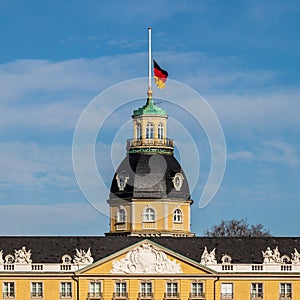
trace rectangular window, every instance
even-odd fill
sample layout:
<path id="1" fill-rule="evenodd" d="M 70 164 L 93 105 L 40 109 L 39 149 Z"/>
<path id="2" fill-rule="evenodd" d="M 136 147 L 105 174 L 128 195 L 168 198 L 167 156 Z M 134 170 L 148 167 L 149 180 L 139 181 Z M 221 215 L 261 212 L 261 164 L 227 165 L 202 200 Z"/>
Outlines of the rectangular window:
<path id="1" fill-rule="evenodd" d="M 178 283 L 176 282 L 168 282 L 166 288 L 166 293 L 168 297 L 177 297 L 178 295 Z"/>
<path id="2" fill-rule="evenodd" d="M 291 283 L 281 283 L 280 286 L 280 299 L 291 299 L 292 297 L 292 287 Z"/>
<path id="3" fill-rule="evenodd" d="M 61 298 L 71 298 L 72 296 L 72 286 L 71 282 L 61 282 L 60 287 L 60 294 Z"/>
<path id="4" fill-rule="evenodd" d="M 152 294 L 152 283 L 150 282 L 141 282 L 140 289 L 140 293 L 142 297 L 150 297 Z"/>
<path id="5" fill-rule="evenodd" d="M 3 298 L 14 298 L 15 296 L 15 286 L 14 282 L 4 282 L 3 285 Z"/>
<path id="6" fill-rule="evenodd" d="M 191 295 L 195 297 L 203 296 L 204 295 L 203 292 L 203 283 L 197 282 L 196 283 L 192 283 L 192 288 Z"/>
<path id="7" fill-rule="evenodd" d="M 221 286 L 221 299 L 233 299 L 233 284 L 231 283 L 222 283 Z"/>
<path id="8" fill-rule="evenodd" d="M 263 299 L 263 284 L 261 283 L 251 283 L 251 299 Z"/>
<path id="9" fill-rule="evenodd" d="M 43 287 L 42 282 L 32 282 L 31 285 L 31 297 L 34 298 L 42 298 L 43 296 Z"/>
<path id="10" fill-rule="evenodd" d="M 89 297 L 100 297 L 101 295 L 101 283 L 99 282 L 90 282 L 89 291 Z"/>
<path id="11" fill-rule="evenodd" d="M 126 282 L 116 282 L 115 285 L 115 296 L 118 297 L 126 297 L 127 293 L 127 287 Z"/>

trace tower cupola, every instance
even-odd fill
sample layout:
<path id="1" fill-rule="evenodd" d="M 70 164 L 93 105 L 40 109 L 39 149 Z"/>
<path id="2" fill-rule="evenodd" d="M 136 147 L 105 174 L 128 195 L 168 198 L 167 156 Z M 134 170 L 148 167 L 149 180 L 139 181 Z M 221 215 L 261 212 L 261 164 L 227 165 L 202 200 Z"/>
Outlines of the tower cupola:
<path id="1" fill-rule="evenodd" d="M 152 153 L 171 154 L 173 153 L 174 145 L 173 140 L 167 138 L 167 120 L 168 116 L 166 110 L 163 109 L 157 106 L 152 97 L 152 91 L 151 94 L 148 90 L 148 96 L 147 101 L 145 105 L 133 111 L 132 117 L 133 121 L 133 131 L 134 129 L 133 137 L 135 138 L 127 140 L 127 151 L 130 153 Z"/>

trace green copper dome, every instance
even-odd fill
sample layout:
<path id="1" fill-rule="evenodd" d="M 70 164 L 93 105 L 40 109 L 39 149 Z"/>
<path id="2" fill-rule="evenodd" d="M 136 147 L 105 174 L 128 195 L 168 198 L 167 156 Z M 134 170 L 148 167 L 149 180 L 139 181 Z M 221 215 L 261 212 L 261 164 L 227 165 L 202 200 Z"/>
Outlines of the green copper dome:
<path id="1" fill-rule="evenodd" d="M 154 102 L 152 98 L 148 98 L 147 101 L 146 105 L 145 105 L 142 107 L 138 108 L 138 109 L 133 111 L 133 116 L 148 115 L 154 115 L 167 116 L 167 111 L 157 106 Z"/>

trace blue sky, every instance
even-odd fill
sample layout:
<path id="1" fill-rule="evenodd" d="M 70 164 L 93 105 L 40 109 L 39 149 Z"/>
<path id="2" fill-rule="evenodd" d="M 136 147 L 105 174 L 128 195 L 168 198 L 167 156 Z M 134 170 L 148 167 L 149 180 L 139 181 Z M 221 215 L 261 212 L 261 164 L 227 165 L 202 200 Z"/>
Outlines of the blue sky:
<path id="1" fill-rule="evenodd" d="M 246 218 L 250 224 L 263 223 L 275 236 L 299 236 L 298 216 L 300 208 L 299 166 L 300 160 L 299 122 L 300 118 L 300 37 L 299 1 L 162 1 L 82 1 L 34 0 L 30 1 L 0 0 L 0 115 L 0 235 L 98 235 L 108 231 L 108 218 L 97 211 L 83 196 L 75 179 L 72 164 L 72 139 L 77 122 L 84 109 L 99 93 L 122 81 L 147 76 L 147 27 L 153 27 L 153 56 L 169 73 L 169 78 L 186 84 L 204 97 L 218 116 L 225 135 L 227 150 L 227 164 L 223 182 L 215 198 L 203 209 L 192 206 L 192 231 L 199 235 L 222 219 Z M 131 104 L 113 115 L 108 127 L 115 135 L 116 127 L 126 125 L 122 137 L 131 138 L 130 113 L 135 106 Z M 209 170 L 209 149 L 204 141 L 200 146 L 201 167 L 200 178 L 204 183 Z M 108 183 L 112 177 L 112 168 L 99 158 L 99 165 Z M 192 122 L 186 125 L 194 139 L 202 140 L 200 131 Z M 118 162 L 126 152 L 120 137 L 116 145 Z M 170 116 L 170 137 L 176 137 L 175 123 L 171 121 L 172 107 L 165 104 Z M 109 153 L 111 140 L 104 137 L 101 145 L 105 153 Z M 194 163 L 184 157 L 186 174 L 192 180 L 189 170 Z M 106 103 L 102 111 L 110 111 L 112 103 Z M 177 122 L 181 122 L 181 116 L 173 110 Z M 108 195 L 99 195 L 99 201 L 105 201 Z M 196 101 L 194 109 L 200 109 Z M 178 135 L 177 141 L 184 144 Z M 199 190 L 192 195 L 198 197 Z"/>

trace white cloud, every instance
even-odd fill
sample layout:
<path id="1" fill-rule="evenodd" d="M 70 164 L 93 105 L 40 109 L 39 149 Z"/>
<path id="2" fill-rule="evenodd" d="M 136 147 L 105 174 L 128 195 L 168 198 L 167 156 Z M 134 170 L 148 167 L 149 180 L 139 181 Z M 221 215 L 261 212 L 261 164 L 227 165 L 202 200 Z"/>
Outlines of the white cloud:
<path id="1" fill-rule="evenodd" d="M 71 148 L 60 145 L 41 145 L 31 142 L 22 143 L 18 142 L 13 142 L 11 143 L 1 143 L 0 152 L 0 175 L 3 183 L 12 187 L 19 185 L 29 188 L 38 189 L 44 189 L 46 186 L 51 187 L 74 187 L 74 181 L 71 160 Z"/>
<path id="2" fill-rule="evenodd" d="M 299 155 L 299 150 L 297 151 L 296 147 L 293 145 L 289 143 L 281 141 L 265 141 L 262 146 L 262 150 L 261 148 L 258 154 L 259 158 L 259 159 L 270 163 L 281 163 L 289 166 L 290 167 L 296 168 L 298 167 L 300 162 Z"/>
<path id="3" fill-rule="evenodd" d="M 227 157 L 231 160 L 238 160 L 249 161 L 253 160 L 254 156 L 252 152 L 245 150 L 244 151 L 240 151 L 229 153 Z"/>
<path id="4" fill-rule="evenodd" d="M 90 203 L 73 203 L 49 205 L 0 205 L 0 235 L 38 235 L 53 234 L 53 232 L 60 235 L 72 235 L 89 234 L 94 235 L 101 234 L 107 230 L 108 219 L 102 215 L 89 204 Z"/>

